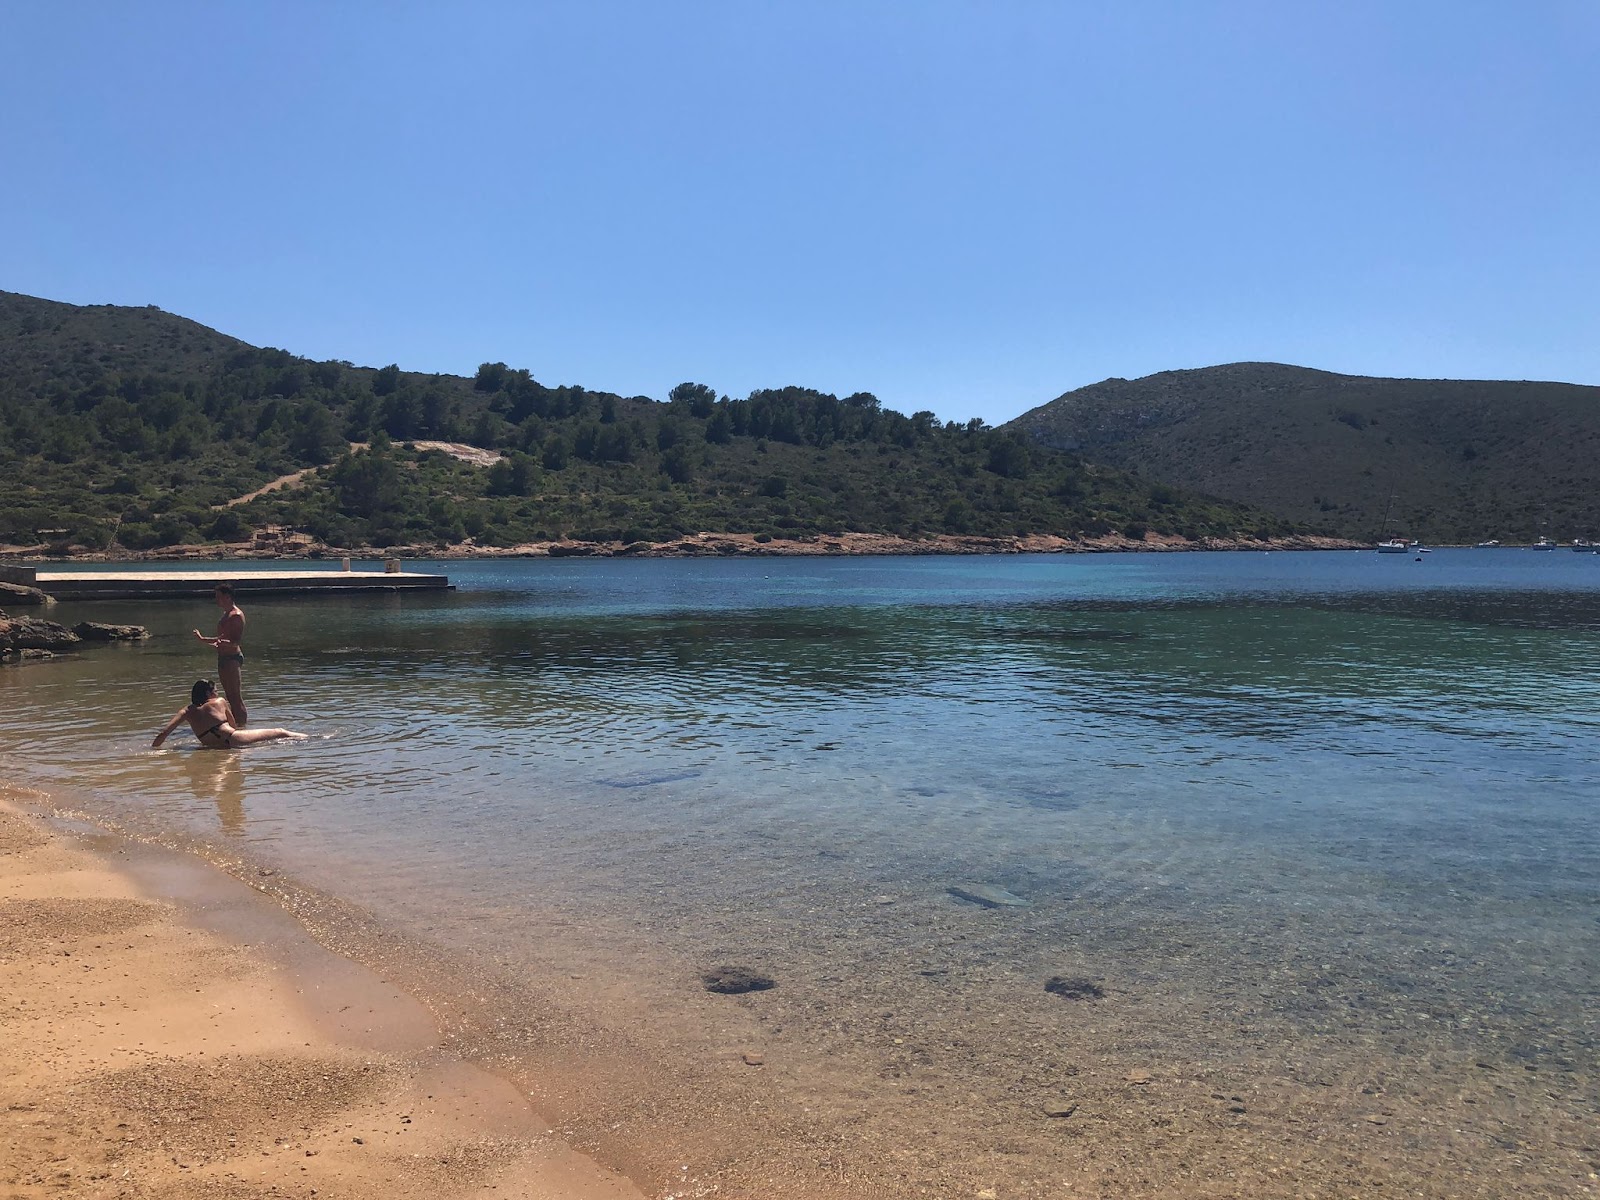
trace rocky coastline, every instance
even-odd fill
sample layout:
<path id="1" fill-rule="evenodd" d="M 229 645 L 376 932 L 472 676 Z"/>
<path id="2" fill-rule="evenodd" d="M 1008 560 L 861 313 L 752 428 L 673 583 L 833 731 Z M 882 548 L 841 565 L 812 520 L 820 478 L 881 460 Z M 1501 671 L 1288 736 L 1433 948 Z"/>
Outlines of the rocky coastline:
<path id="1" fill-rule="evenodd" d="M 0 609 L 0 662 L 53 657 L 57 653 L 76 649 L 86 644 L 144 640 L 150 633 L 144 626 L 82 621 L 70 628 L 55 622 L 33 617 L 12 617 Z"/>
<path id="2" fill-rule="evenodd" d="M 746 533 L 703 532 L 659 542 L 619 542 L 564 540 L 532 542 L 507 547 L 482 546 L 470 541 L 446 545 L 428 543 L 385 547 L 347 548 L 328 545 L 306 536 L 276 539 L 268 546 L 257 543 L 217 543 L 168 547 L 153 550 L 104 552 L 83 547 L 0 546 L 0 560 L 21 563 L 52 561 L 95 562 L 176 562 L 229 560 L 290 561 L 350 558 L 403 558 L 440 560 L 533 557 L 634 557 L 641 558 L 803 556 L 1050 554 L 1158 552 L 1345 550 L 1366 548 L 1366 543 L 1311 534 L 1265 539 L 1243 537 L 1191 539 L 1152 533 L 1138 540 L 1117 533 L 1100 537 L 936 535 L 914 538 L 885 534 L 849 532 L 784 539 Z"/>

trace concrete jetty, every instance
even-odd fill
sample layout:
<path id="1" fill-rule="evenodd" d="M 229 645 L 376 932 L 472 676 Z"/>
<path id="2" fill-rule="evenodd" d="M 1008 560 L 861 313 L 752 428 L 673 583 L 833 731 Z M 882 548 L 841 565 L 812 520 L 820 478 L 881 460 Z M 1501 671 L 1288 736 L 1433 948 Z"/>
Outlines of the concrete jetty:
<path id="1" fill-rule="evenodd" d="M 54 565 L 37 568 L 6 567 L 5 581 L 36 587 L 58 600 L 184 598 L 210 595 L 217 581 L 231 582 L 237 595 L 344 593 L 365 591 L 382 592 L 454 590 L 447 576 L 399 570 L 397 566 L 380 570 L 358 570 L 285 568 L 230 570 L 228 564 L 214 564 L 202 569 L 94 569 Z"/>

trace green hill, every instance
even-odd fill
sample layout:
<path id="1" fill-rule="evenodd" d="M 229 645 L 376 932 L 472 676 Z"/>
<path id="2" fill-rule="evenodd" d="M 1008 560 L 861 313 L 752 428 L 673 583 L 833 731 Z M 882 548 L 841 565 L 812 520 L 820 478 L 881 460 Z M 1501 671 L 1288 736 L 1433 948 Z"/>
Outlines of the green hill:
<path id="1" fill-rule="evenodd" d="M 1528 541 L 1543 533 L 1558 540 L 1600 536 L 1600 388 L 1559 383 L 1393 379 L 1350 376 L 1272 363 L 1241 363 L 1200 369 L 1165 372 L 1134 380 L 1112 379 L 1067 393 L 1005 425 L 1045 444 L 1173 486 L 1233 499 L 1340 536 L 1368 539 L 1390 531 L 1433 542 Z"/>
<path id="2" fill-rule="evenodd" d="M 90 382 L 110 372 L 194 376 L 215 367 L 229 354 L 248 347 L 243 342 L 153 306 L 134 308 L 110 305 L 78 306 L 0 291 L 0 385 L 19 392 L 37 392 L 55 385 Z"/>
<path id="3" fill-rule="evenodd" d="M 528 372 L 489 362 L 472 379 L 305 360 L 282 350 L 257 348 L 154 308 L 81 307 L 0 292 L 0 544 L 29 545 L 42 535 L 56 544 L 137 550 L 246 537 L 266 524 L 295 526 L 334 546 L 514 545 L 544 540 L 663 541 L 701 530 L 793 537 L 850 531 L 916 538 L 940 534 L 1262 536 L 1296 533 L 1291 523 L 1233 504 L 1202 499 L 1039 445 L 1016 433 L 884 410 L 870 393 L 839 397 L 800 387 L 762 389 L 735 400 L 699 384 L 680 384 L 666 402 L 541 383 Z M 433 439 L 500 451 L 503 460 L 484 468 L 414 444 Z M 297 471 L 297 483 L 236 506 L 227 503 Z"/>

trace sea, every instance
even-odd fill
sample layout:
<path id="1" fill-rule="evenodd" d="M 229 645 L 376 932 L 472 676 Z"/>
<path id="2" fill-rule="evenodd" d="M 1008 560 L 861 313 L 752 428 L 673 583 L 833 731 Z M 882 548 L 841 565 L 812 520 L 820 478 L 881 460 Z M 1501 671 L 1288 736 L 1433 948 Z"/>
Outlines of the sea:
<path id="1" fill-rule="evenodd" d="M 49 618 L 145 624 L 152 637 L 0 669 L 0 742 L 7 782 L 63 821 L 197 852 L 306 913 L 360 914 L 323 932 L 427 996 L 461 1053 L 517 1079 L 554 1129 L 660 1196 L 1591 1196 L 1600 1179 L 1600 555 L 1504 548 L 1380 556 L 1369 551 L 407 562 L 450 575 L 451 593 L 249 597 L 244 679 L 252 726 L 303 730 L 307 741 L 205 752 L 183 728 L 158 751 L 149 740 L 215 664 L 190 631 L 215 626 L 210 600 L 60 603 Z"/>

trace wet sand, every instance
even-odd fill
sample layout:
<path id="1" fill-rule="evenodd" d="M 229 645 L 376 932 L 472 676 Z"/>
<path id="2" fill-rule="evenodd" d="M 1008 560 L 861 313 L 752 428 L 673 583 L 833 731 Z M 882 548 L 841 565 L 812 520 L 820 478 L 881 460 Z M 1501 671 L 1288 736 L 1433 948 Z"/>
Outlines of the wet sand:
<path id="1" fill-rule="evenodd" d="M 68 835 L 0 800 L 0 1193 L 7 1199 L 61 1196 L 226 1200 L 286 1196 L 375 1200 L 403 1196 L 641 1200 L 634 1185 L 562 1143 L 512 1084 L 450 1053 L 429 1010 L 373 973 L 320 947 L 281 908 L 197 859 L 90 835 Z"/>

